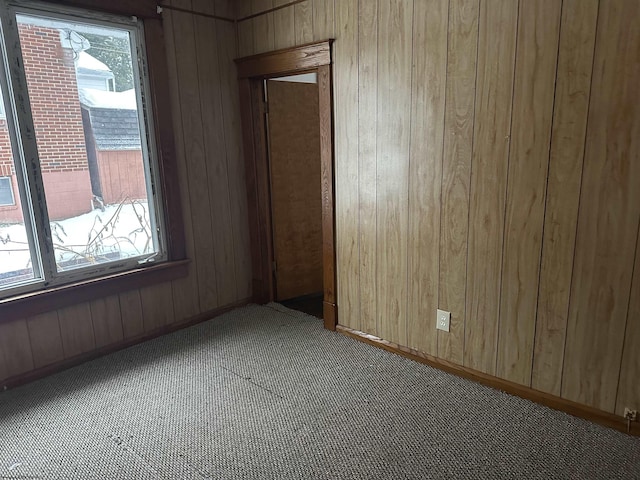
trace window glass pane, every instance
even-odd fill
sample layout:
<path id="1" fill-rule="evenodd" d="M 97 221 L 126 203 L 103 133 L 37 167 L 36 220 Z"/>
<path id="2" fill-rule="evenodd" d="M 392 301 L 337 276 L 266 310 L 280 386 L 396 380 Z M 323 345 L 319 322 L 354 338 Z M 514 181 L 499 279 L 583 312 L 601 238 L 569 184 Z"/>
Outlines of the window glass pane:
<path id="1" fill-rule="evenodd" d="M 27 282 L 35 278 L 33 264 L 18 188 L 16 171 L 14 163 L 14 158 L 6 119 L 1 117 L 0 122 L 0 290 L 16 286 L 22 282 Z M 3 100 L 0 92 L 0 102 Z"/>
<path id="2" fill-rule="evenodd" d="M 158 248 L 152 199 L 148 193 L 146 145 L 137 104 L 139 83 L 132 62 L 131 33 L 125 29 L 30 15 L 18 15 L 18 27 L 36 136 L 37 144 L 58 271 L 153 254 Z"/>

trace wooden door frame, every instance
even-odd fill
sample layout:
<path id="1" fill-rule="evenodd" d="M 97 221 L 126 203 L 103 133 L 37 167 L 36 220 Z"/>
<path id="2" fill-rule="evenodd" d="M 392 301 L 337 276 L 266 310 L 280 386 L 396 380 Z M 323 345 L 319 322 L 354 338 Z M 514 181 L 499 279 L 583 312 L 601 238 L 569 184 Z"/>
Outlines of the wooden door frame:
<path id="1" fill-rule="evenodd" d="M 332 40 L 320 42 L 236 59 L 240 96 L 241 119 L 242 123 L 251 246 L 253 302 L 260 303 L 275 301 L 273 266 L 274 260 L 271 211 L 271 201 L 264 101 L 264 80 L 269 78 L 313 72 L 317 73 L 319 105 L 321 176 L 323 257 L 323 316 L 325 329 L 335 330 L 337 325 L 335 232 L 334 201 L 331 51 Z"/>

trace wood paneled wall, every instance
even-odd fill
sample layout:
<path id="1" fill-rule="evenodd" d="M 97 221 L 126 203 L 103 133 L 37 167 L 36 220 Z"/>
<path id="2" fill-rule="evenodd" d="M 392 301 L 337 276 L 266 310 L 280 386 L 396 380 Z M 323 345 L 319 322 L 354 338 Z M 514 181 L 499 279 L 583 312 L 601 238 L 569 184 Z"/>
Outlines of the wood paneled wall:
<path id="1" fill-rule="evenodd" d="M 177 155 L 179 160 L 179 179 L 186 233 L 188 257 L 192 260 L 188 277 L 172 282 L 139 289 L 0 325 L 0 386 L 3 380 L 104 347 L 144 336 L 174 323 L 179 323 L 200 314 L 248 299 L 251 295 L 251 277 L 246 196 L 241 141 L 238 90 L 233 60 L 237 55 L 235 24 L 202 16 L 165 9 L 163 17 L 172 96 L 169 100 L 172 104 Z M 225 0 L 172 0 L 172 5 L 188 10 L 233 17 L 232 4 Z"/>
<path id="2" fill-rule="evenodd" d="M 610 412 L 621 414 L 625 406 L 640 408 L 640 133 L 640 29 L 640 11 L 635 0 L 311 0 L 237 23 L 240 56 L 334 37 L 334 100 L 336 168 L 336 206 L 339 323 L 470 368 Z M 283 4 L 285 0 L 245 0 L 238 4 L 238 19 Z M 451 333 L 435 330 L 436 307 L 452 311 Z"/>

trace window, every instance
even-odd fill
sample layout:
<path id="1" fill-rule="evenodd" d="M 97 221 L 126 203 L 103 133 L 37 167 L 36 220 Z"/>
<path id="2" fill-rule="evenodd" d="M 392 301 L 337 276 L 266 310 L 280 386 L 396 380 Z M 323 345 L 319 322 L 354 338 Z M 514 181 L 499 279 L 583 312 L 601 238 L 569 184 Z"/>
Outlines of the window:
<path id="1" fill-rule="evenodd" d="M 12 184 L 11 177 L 0 177 L 0 206 L 10 206 L 15 204 L 14 200 Z"/>
<path id="2" fill-rule="evenodd" d="M 8 211 L 0 210 L 0 299 L 21 293 L 124 271 L 167 259 L 158 173 L 154 144 L 148 80 L 144 71 L 145 57 L 143 26 L 137 18 L 94 13 L 36 2 L 0 0 L 2 61 L 0 67 L 0 80 L 4 109 L 7 113 L 6 125 L 0 125 L 0 172 L 10 170 L 15 177 L 19 202 L 13 202 L 12 177 L 7 177 L 12 203 L 22 207 Z M 113 76 L 115 87 L 122 86 L 121 92 L 96 89 L 78 83 L 79 70 L 96 78 Z M 0 204 L 8 198 L 0 178 Z"/>

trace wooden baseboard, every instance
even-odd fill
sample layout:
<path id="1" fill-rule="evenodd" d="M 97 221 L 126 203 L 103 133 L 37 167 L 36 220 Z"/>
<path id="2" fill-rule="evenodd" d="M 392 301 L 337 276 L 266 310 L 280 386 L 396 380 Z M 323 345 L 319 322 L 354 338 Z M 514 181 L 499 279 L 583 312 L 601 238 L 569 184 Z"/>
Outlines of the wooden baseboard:
<path id="1" fill-rule="evenodd" d="M 245 299 L 226 306 L 205 312 L 189 318 L 125 340 L 72 357 L 62 360 L 58 362 L 17 375 L 0 382 L 0 391 L 10 389 L 62 371 L 97 358 L 129 347 L 178 330 L 198 324 L 216 317 L 236 308 L 249 304 L 251 300 Z"/>
<path id="2" fill-rule="evenodd" d="M 626 419 L 617 415 L 584 405 L 505 380 L 425 354 L 409 348 L 400 346 L 369 334 L 339 325 L 335 329 L 340 333 L 360 341 L 455 375 L 540 404 L 556 410 L 564 412 L 576 417 L 582 418 L 635 436 L 640 436 L 640 423 L 636 422 L 632 423 L 628 432 Z"/>

